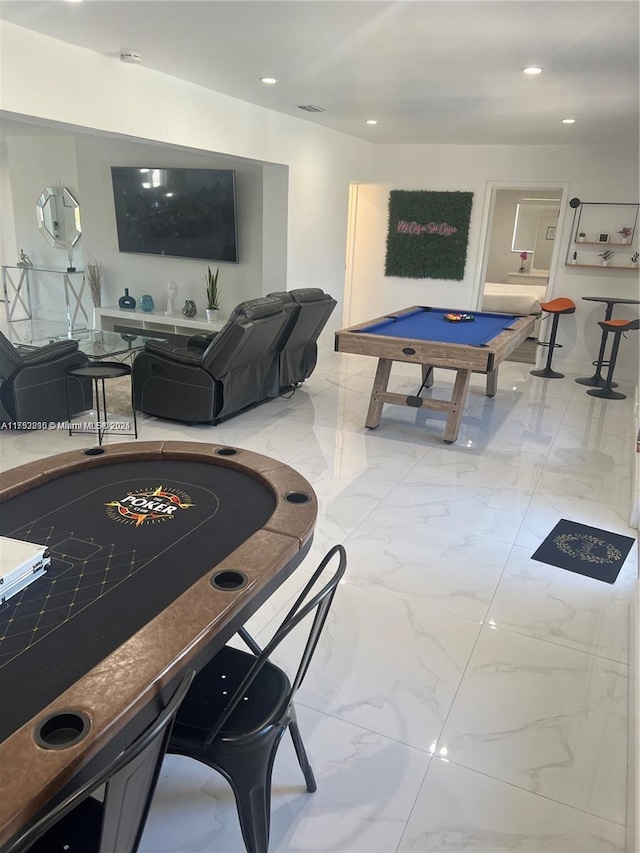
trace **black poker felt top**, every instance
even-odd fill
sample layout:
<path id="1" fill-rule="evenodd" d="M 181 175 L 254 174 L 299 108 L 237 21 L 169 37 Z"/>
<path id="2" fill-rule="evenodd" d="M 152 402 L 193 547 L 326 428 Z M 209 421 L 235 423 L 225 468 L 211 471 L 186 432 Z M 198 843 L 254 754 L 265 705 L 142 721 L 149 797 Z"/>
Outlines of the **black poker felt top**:
<path id="1" fill-rule="evenodd" d="M 116 464 L 67 475 L 2 503 L 0 534 L 48 546 L 52 559 L 48 573 L 0 607 L 0 742 L 119 646 L 264 525 L 275 509 L 275 498 L 265 484 L 235 469 L 191 461 L 163 460 Z"/>

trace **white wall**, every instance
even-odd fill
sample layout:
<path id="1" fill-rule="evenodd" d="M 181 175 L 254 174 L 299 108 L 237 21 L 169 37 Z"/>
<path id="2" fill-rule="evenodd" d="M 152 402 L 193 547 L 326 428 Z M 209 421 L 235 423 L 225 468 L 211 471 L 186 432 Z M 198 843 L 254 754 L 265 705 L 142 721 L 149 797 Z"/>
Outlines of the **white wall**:
<path id="1" fill-rule="evenodd" d="M 74 267 L 82 269 L 90 255 L 100 261 L 104 269 L 102 302 L 103 306 L 116 305 L 126 286 L 138 302 L 142 294 L 150 294 L 159 308 L 165 305 L 167 281 L 172 280 L 178 284 L 178 305 L 186 298 L 195 300 L 201 317 L 206 306 L 206 261 L 125 253 L 119 253 L 110 169 L 110 165 L 180 166 L 186 168 L 234 168 L 236 172 L 240 264 L 214 263 L 213 268 L 220 265 L 221 310 L 224 317 L 240 301 L 260 296 L 262 291 L 262 249 L 263 239 L 262 166 L 256 164 L 118 138 L 77 134 L 69 135 L 51 130 L 48 135 L 27 136 L 29 126 L 22 126 L 20 136 L 7 136 L 17 244 L 28 253 L 35 266 L 64 270 L 68 263 L 66 249 L 52 248 L 38 231 L 35 202 L 45 186 L 55 186 L 58 180 L 69 189 L 80 204 L 82 235 L 74 249 Z M 63 319 L 64 313 L 60 305 L 51 304 L 51 298 L 61 294 L 62 279 L 33 273 L 31 277 L 36 316 Z M 272 240 L 270 257 L 277 260 L 281 273 L 286 257 L 286 243 Z"/>
<path id="2" fill-rule="evenodd" d="M 0 72 L 2 76 L 2 106 L 7 115 L 54 122 L 151 141 L 289 167 L 286 281 L 287 288 L 317 286 L 333 294 L 341 304 L 344 282 L 345 240 L 349 180 L 363 181 L 369 178 L 371 144 L 317 126 L 307 121 L 266 110 L 140 66 L 122 64 L 118 59 L 69 45 L 3 21 L 1 28 Z M 337 307 L 325 336 L 341 323 L 341 307 Z"/>
<path id="3" fill-rule="evenodd" d="M 54 132 L 50 135 L 26 136 L 5 136 L 7 146 L 16 240 L 18 247 L 26 251 L 35 266 L 65 270 L 68 264 L 66 248 L 53 248 L 39 232 L 36 214 L 36 203 L 46 187 L 55 187 L 59 181 L 77 200 L 79 187 L 75 141 L 73 134 L 62 134 Z M 17 258 L 9 262 L 14 264 Z"/>
<path id="4" fill-rule="evenodd" d="M 74 249 L 74 265 L 81 270 L 91 255 L 102 263 L 104 272 L 102 305 L 115 305 L 126 286 L 137 300 L 145 293 L 151 294 L 159 308 L 166 303 L 166 284 L 170 279 L 178 283 L 178 300 L 194 299 L 202 317 L 205 306 L 207 261 L 120 253 L 118 246 L 110 166 L 115 165 L 180 167 L 187 168 L 233 168 L 236 172 L 239 249 L 240 264 L 210 262 L 220 267 L 221 309 L 223 317 L 240 301 L 286 287 L 287 167 L 262 165 L 239 159 L 103 135 L 73 134 L 49 128 L 45 133 L 26 123 L 6 121 L 3 126 L 7 166 L 7 182 L 17 203 L 11 207 L 15 219 L 15 241 L 27 252 L 36 265 L 63 270 L 68 264 L 66 250 L 51 248 L 38 230 L 34 202 L 45 187 L 61 183 L 69 188 L 81 206 L 82 235 Z M 33 275 L 33 292 L 40 295 L 53 280 Z M 269 169 L 266 196 L 263 186 L 263 169 Z"/>
<path id="5" fill-rule="evenodd" d="M 28 254 L 35 268 L 65 270 L 69 263 L 66 248 L 52 248 L 39 231 L 36 213 L 36 203 L 46 187 L 56 187 L 59 181 L 77 200 L 79 185 L 74 135 L 57 134 L 50 135 L 6 137 L 16 245 Z M 35 271 L 30 274 L 34 317 L 65 321 L 63 276 L 51 276 Z M 74 250 L 74 266 L 81 268 L 81 258 Z M 91 310 L 88 298 L 83 303 L 88 314 Z M 7 259 L 10 265 L 16 265 L 17 257 Z"/>
<path id="6" fill-rule="evenodd" d="M 16 242 L 12 195 L 10 181 L 9 158 L 7 140 L 3 138 L 0 141 L 0 209 L 2 213 L 0 220 L 0 264 L 15 264 L 18 259 L 18 247 Z"/>
<path id="7" fill-rule="evenodd" d="M 557 228 L 559 213 L 559 208 L 555 211 L 544 215 L 540 215 L 538 221 L 538 228 L 532 262 L 536 269 L 549 270 L 553 253 L 555 238 L 551 239 L 547 238 L 548 228 Z"/>
<path id="8" fill-rule="evenodd" d="M 114 305 L 126 286 L 138 301 L 143 294 L 150 294 L 158 307 L 165 307 L 167 281 L 172 280 L 178 284 L 177 304 L 181 305 L 184 299 L 193 299 L 198 309 L 198 316 L 203 317 L 206 306 L 206 267 L 220 268 L 221 314 L 226 316 L 238 302 L 261 295 L 262 268 L 262 169 L 260 165 L 237 161 L 202 153 L 114 138 L 78 135 L 77 140 L 80 197 L 84 234 L 81 242 L 85 257 L 91 254 L 103 263 L 105 275 L 105 291 L 102 305 Z M 110 165 L 198 168 L 232 168 L 236 169 L 237 227 L 240 264 L 235 264 L 119 252 L 117 236 Z"/>
<path id="9" fill-rule="evenodd" d="M 353 269 L 351 322 L 375 317 L 387 311 L 418 304 L 474 309 L 479 305 L 483 212 L 490 182 L 502 182 L 516 186 L 535 187 L 537 182 L 561 186 L 568 184 L 570 197 L 576 196 L 586 201 L 628 202 L 638 200 L 638 152 L 634 147 L 615 150 L 583 146 L 466 146 L 383 145 L 373 147 L 372 183 L 359 188 Z M 384 269 L 388 208 L 388 194 L 391 189 L 424 189 L 440 191 L 470 191 L 474 193 L 469 243 L 464 279 L 460 282 L 385 278 Z M 600 330 L 596 322 L 604 317 L 601 305 L 581 301 L 585 295 L 613 295 L 625 298 L 639 298 L 638 272 L 633 270 L 583 269 L 564 266 L 565 253 L 571 236 L 572 209 L 561 210 L 556 239 L 560 241 L 560 256 L 556 271 L 552 270 L 548 296 L 568 296 L 576 302 L 577 314 L 563 317 L 559 327 L 558 341 L 565 346 L 556 353 L 557 361 L 570 371 L 591 372 L 591 362 L 597 355 Z M 618 365 L 619 376 L 635 379 L 638 373 L 638 341 L 631 336 L 621 347 Z M 625 306 L 622 312 L 619 307 L 614 316 L 638 317 L 637 308 Z"/>

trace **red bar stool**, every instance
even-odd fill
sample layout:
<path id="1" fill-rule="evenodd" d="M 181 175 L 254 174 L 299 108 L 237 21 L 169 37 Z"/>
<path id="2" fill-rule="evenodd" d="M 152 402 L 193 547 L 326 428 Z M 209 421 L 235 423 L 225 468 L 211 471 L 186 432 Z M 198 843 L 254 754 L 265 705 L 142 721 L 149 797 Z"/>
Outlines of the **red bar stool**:
<path id="1" fill-rule="evenodd" d="M 611 333 L 614 337 L 612 348 L 608 365 L 608 371 L 604 386 L 601 388 L 588 389 L 587 394 L 596 397 L 615 400 L 625 399 L 627 395 L 613 390 L 613 376 L 621 337 L 626 332 L 640 329 L 640 320 L 610 319 L 611 320 L 599 321 L 598 325 L 602 328 L 605 336 Z"/>
<path id="2" fill-rule="evenodd" d="M 564 374 L 552 370 L 551 365 L 554 349 L 563 346 L 555 343 L 559 318 L 560 314 L 573 314 L 576 310 L 576 305 L 570 298 L 560 297 L 546 303 L 541 303 L 541 309 L 549 315 L 553 315 L 552 327 L 549 342 L 538 342 L 538 346 L 548 347 L 548 355 L 546 364 L 543 369 L 530 371 L 530 374 L 538 377 L 554 379 L 564 378 Z"/>

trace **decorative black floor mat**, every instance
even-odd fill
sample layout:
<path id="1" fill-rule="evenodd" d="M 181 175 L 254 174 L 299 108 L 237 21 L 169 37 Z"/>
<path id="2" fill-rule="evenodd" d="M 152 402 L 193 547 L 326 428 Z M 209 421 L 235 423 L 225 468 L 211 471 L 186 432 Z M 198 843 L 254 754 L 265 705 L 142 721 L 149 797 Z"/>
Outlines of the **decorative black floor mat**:
<path id="1" fill-rule="evenodd" d="M 615 582 L 628 554 L 634 543 L 633 538 L 567 520 L 562 518 L 532 556 L 532 559 L 611 584 Z"/>

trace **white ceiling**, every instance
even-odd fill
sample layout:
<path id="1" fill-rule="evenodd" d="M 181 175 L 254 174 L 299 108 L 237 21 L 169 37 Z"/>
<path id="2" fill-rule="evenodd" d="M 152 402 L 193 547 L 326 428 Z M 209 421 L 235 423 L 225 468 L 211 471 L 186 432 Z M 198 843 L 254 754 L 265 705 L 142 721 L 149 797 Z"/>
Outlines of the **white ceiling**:
<path id="1" fill-rule="evenodd" d="M 1 0 L 0 19 L 118 58 L 121 49 L 140 51 L 145 66 L 258 105 L 375 142 L 390 143 L 527 144 L 606 144 L 638 140 L 639 0 L 399 0 L 392 2 L 361 0 L 225 0 L 85 0 L 79 4 L 57 0 Z M 544 66 L 544 73 L 532 79 L 519 70 L 531 64 Z M 326 108 L 323 114 L 308 114 L 297 108 L 302 103 Z M 279 85 L 267 88 L 258 78 L 269 75 L 279 79 Z M 576 118 L 575 125 L 562 125 L 561 118 Z M 379 120 L 375 128 L 364 124 L 369 117 Z"/>

